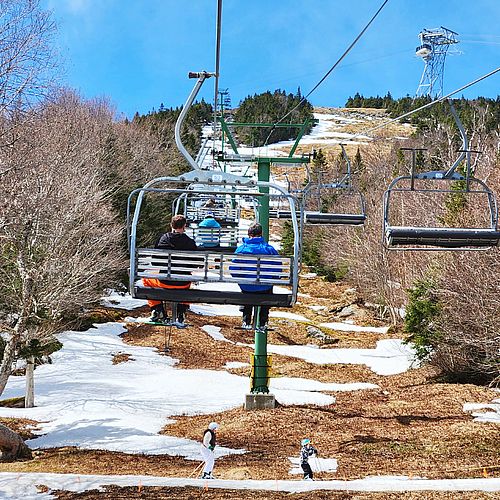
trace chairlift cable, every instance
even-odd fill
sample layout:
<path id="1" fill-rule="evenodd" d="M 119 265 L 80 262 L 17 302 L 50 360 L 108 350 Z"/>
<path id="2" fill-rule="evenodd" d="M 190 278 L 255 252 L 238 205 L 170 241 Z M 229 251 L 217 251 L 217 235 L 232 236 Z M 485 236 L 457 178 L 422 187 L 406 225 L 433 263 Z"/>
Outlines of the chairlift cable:
<path id="1" fill-rule="evenodd" d="M 371 128 L 367 130 L 362 131 L 357 134 L 353 135 L 350 139 L 351 140 L 370 133 L 385 127 L 390 124 L 400 120 L 440 102 L 441 102 L 458 93 L 470 87 L 491 76 L 500 71 L 500 66 L 490 72 L 449 93 L 414 110 L 412 110 L 388 121 Z"/>
<path id="2" fill-rule="evenodd" d="M 291 114 L 302 104 L 306 101 L 311 94 L 323 83 L 333 71 L 342 61 L 348 54 L 367 30 L 388 2 L 390 0 L 384 0 L 384 1 L 376 12 L 362 30 L 353 41 L 340 57 L 320 80 L 309 92 L 308 94 L 301 99 L 299 103 L 276 122 L 274 124 L 264 144 L 266 146 L 271 134 L 275 128 L 276 125 L 282 122 Z"/>
<path id="3" fill-rule="evenodd" d="M 216 43 L 215 66 L 215 73 L 214 96 L 214 113 L 213 136 L 213 145 L 215 146 L 217 123 L 217 115 L 218 93 L 219 74 L 220 68 L 220 58 L 221 36 L 222 10 L 222 0 L 218 0 L 217 7 L 216 32 Z"/>

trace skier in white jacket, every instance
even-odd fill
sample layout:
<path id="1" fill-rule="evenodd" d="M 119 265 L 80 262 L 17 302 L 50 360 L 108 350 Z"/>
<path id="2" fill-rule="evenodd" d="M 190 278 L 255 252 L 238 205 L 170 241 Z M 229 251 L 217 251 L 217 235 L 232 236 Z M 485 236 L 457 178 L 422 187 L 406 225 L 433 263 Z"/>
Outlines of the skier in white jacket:
<path id="1" fill-rule="evenodd" d="M 201 450 L 202 457 L 205 463 L 204 465 L 202 479 L 214 479 L 212 473 L 214 466 L 215 460 L 214 451 L 216 444 L 216 433 L 219 426 L 216 422 L 211 422 L 208 427 L 204 432 L 202 441 Z"/>

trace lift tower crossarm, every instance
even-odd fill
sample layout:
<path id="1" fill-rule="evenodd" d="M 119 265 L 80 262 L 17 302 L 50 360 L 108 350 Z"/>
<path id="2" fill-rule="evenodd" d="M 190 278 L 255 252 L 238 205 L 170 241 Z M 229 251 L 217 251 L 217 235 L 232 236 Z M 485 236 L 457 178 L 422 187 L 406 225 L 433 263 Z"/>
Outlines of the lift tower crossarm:
<path id="1" fill-rule="evenodd" d="M 300 141 L 309 125 L 314 125 L 318 123 L 319 119 L 307 119 L 302 123 L 266 123 L 244 122 L 232 122 L 228 124 L 222 116 L 217 119 L 220 121 L 222 128 L 226 134 L 232 148 L 237 155 L 238 151 L 236 143 L 228 127 L 229 124 L 232 127 L 264 128 L 298 128 L 300 129 L 297 137 L 290 151 L 288 156 L 292 157 L 295 152 Z"/>

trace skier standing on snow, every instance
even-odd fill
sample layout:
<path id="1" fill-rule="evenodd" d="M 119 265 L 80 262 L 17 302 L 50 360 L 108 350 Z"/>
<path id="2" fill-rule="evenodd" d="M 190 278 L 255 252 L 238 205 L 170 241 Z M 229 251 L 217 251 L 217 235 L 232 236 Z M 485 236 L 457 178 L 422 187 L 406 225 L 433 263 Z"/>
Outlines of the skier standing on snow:
<path id="1" fill-rule="evenodd" d="M 205 463 L 203 471 L 202 479 L 214 479 L 212 473 L 214 466 L 215 460 L 214 451 L 216 444 L 216 433 L 219 426 L 216 422 L 211 422 L 208 427 L 204 432 L 202 441 L 201 450 L 202 457 Z"/>
<path id="2" fill-rule="evenodd" d="M 318 454 L 317 449 L 312 446 L 310 439 L 306 438 L 301 441 L 300 460 L 300 464 L 302 469 L 304 473 L 304 480 L 313 480 L 313 473 L 310 465 L 308 461 L 310 456 L 314 455 L 317 456 Z"/>

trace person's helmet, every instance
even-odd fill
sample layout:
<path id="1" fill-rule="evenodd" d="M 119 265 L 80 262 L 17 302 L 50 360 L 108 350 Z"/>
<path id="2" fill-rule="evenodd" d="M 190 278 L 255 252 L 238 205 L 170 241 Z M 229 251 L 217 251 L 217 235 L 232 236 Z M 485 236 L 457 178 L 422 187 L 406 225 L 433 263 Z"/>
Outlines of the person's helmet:
<path id="1" fill-rule="evenodd" d="M 217 430 L 219 428 L 219 424 L 215 423 L 217 422 L 212 422 L 208 425 L 208 429 L 214 431 L 212 430 Z"/>
<path id="2" fill-rule="evenodd" d="M 311 440 L 308 438 L 304 438 L 306 439 L 302 439 L 301 444 L 303 446 L 304 446 L 311 443 Z"/>

